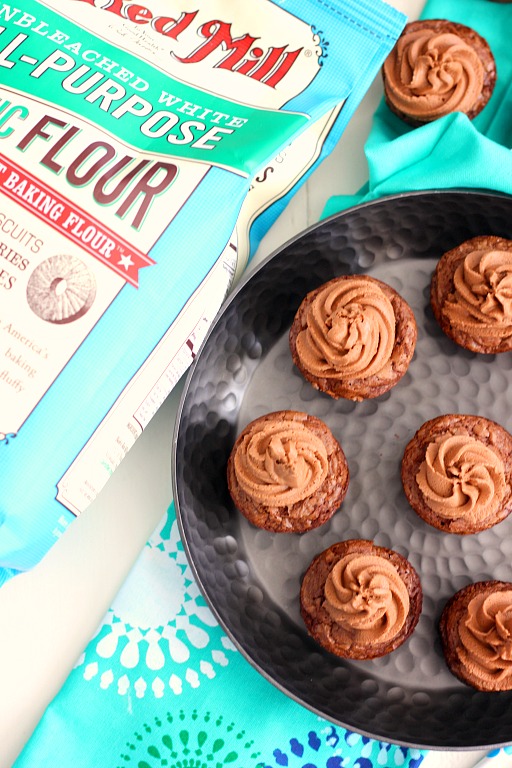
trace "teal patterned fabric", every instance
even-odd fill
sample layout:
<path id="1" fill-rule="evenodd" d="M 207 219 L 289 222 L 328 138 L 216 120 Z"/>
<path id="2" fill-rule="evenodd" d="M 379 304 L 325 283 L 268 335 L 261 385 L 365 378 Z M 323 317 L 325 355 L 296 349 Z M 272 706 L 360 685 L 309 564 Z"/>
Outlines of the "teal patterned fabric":
<path id="1" fill-rule="evenodd" d="M 45 764 L 57 768 L 219 768 L 226 766 L 237 768 L 418 768 L 426 752 L 380 742 L 335 726 L 288 698 L 255 670 L 236 649 L 216 621 L 196 585 L 179 536 L 173 505 L 146 545 L 129 576 L 56 699 L 49 706 L 38 727 L 15 764 L 15 768 L 39 768 Z"/>

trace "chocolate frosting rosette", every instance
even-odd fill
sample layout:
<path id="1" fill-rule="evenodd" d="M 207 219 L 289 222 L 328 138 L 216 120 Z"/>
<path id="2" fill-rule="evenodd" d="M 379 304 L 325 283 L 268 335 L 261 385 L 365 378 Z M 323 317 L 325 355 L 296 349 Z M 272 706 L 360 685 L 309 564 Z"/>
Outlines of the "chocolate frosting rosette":
<path id="1" fill-rule="evenodd" d="M 418 574 L 406 558 L 393 550 L 375 545 L 371 541 L 354 539 L 335 543 L 314 558 L 303 577 L 300 596 L 302 617 L 309 633 L 323 648 L 340 657 L 363 660 L 384 656 L 402 645 L 412 632 L 418 622 L 422 606 L 422 590 Z"/>
<path id="2" fill-rule="evenodd" d="M 385 61 L 382 69 L 385 98 L 390 109 L 411 125 L 417 126 L 427 123 L 454 112 L 462 112 L 472 119 L 485 107 L 492 93 L 496 79 L 496 66 L 493 54 L 486 40 L 474 30 L 462 24 L 440 19 L 426 19 L 408 23 L 393 49 Z"/>
<path id="3" fill-rule="evenodd" d="M 401 471 L 402 482 L 405 494 L 412 508 L 426 522 L 434 527 L 449 533 L 468 534 L 485 530 L 505 519 L 512 510 L 512 436 L 500 425 L 493 421 L 477 415 L 445 414 L 424 423 L 417 431 L 405 448 L 402 460 Z"/>
<path id="4" fill-rule="evenodd" d="M 354 636 L 358 643 L 382 643 L 391 641 L 403 628 L 408 612 L 410 603 L 407 589 L 396 568 L 383 558 L 376 555 L 354 554 L 346 556 L 339 560 L 328 575 L 325 587 L 325 608 L 338 626 L 338 634 L 345 637 L 348 644 Z"/>
<path id="5" fill-rule="evenodd" d="M 464 518 L 472 525 L 477 525 L 482 518 L 495 514 L 503 501 L 506 491 L 505 470 L 503 460 L 494 450 L 466 434 L 444 434 L 428 445 L 425 457 L 416 476 L 416 480 L 428 506 L 438 515 L 448 520 Z"/>
<path id="6" fill-rule="evenodd" d="M 431 303 L 434 314 L 443 331 L 456 343 L 472 351 L 482 353 L 500 353 L 512 350 L 512 241 L 496 236 L 479 236 L 466 241 L 442 255 L 432 276 L 431 289 Z"/>
<path id="7" fill-rule="evenodd" d="M 329 281 L 308 294 L 299 307 L 290 330 L 290 349 L 294 363 L 306 379 L 316 388 L 335 398 L 343 398 L 358 401 L 379 396 L 393 387 L 406 372 L 415 349 L 417 328 L 413 312 L 407 303 L 391 286 L 367 275 L 344 275 Z"/>
<path id="8" fill-rule="evenodd" d="M 298 411 L 278 411 L 263 416 L 247 425 L 237 438 L 230 455 L 227 468 L 228 489 L 237 509 L 255 525 L 276 532 L 303 532 L 323 524 L 339 508 L 348 488 L 349 473 L 346 459 L 341 447 L 325 423 L 317 418 Z"/>
<path id="9" fill-rule="evenodd" d="M 441 615 L 440 626 L 443 650 L 447 663 L 453 674 L 464 682 L 478 690 L 487 691 L 504 691 L 512 689 L 512 583 L 488 580 L 471 584 L 457 592 L 446 604 Z"/>

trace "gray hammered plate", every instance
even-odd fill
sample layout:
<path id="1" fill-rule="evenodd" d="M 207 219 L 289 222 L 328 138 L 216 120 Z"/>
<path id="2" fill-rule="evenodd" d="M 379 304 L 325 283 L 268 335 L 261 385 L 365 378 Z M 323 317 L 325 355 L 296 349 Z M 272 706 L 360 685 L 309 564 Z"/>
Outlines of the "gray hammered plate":
<path id="1" fill-rule="evenodd" d="M 287 695 L 330 721 L 373 738 L 409 746 L 436 749 L 475 749 L 512 743 L 512 693 L 485 694 L 463 685 L 447 671 L 441 652 L 436 623 L 445 602 L 455 591 L 474 580 L 491 579 L 512 580 L 512 516 L 491 530 L 470 536 L 449 535 L 429 527 L 408 507 L 400 484 L 400 462 L 405 445 L 422 422 L 444 412 L 476 413 L 496 420 L 512 432 L 512 354 L 480 356 L 459 348 L 440 333 L 428 306 L 429 280 L 436 261 L 444 251 L 475 235 L 492 234 L 512 238 L 512 198 L 475 192 L 451 191 L 402 195 L 353 208 L 307 230 L 260 265 L 236 290 L 215 322 L 189 374 L 180 405 L 173 445 L 173 482 L 177 517 L 186 552 L 200 587 L 220 624 L 252 665 Z M 314 390 L 293 367 L 288 348 L 288 330 L 299 303 L 307 292 L 338 274 L 367 272 L 389 283 L 407 299 L 416 314 L 419 332 L 416 351 L 408 372 L 395 388 L 378 399 L 359 403 L 336 401 Z M 228 494 L 225 476 L 226 461 L 237 434 L 250 420 L 269 411 L 287 408 L 302 410 L 324 419 L 340 442 L 348 459 L 351 483 L 344 503 L 329 523 L 303 535 L 266 533 L 250 525 L 235 509 Z M 408 557 L 421 577 L 425 604 L 415 632 L 403 646 L 385 658 L 363 662 L 344 661 L 325 652 L 307 636 L 298 611 L 301 576 L 314 556 L 334 542 L 355 537 L 371 539 Z"/>

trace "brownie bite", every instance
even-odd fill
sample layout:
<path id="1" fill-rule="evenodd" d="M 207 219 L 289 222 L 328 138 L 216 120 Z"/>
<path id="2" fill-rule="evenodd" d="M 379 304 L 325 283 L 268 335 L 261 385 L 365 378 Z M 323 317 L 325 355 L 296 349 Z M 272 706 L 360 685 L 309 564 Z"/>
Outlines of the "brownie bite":
<path id="1" fill-rule="evenodd" d="M 401 467 L 401 476 L 404 492 L 413 510 L 428 524 L 443 531 L 462 535 L 476 533 L 489 528 L 506 518 L 512 510 L 512 436 L 500 425 L 493 421 L 477 415 L 445 414 L 424 423 L 409 442 L 404 452 Z"/>
<path id="2" fill-rule="evenodd" d="M 512 583 L 496 580 L 487 580 L 471 584 L 456 592 L 447 602 L 442 612 L 439 625 L 444 656 L 448 667 L 452 673 L 463 682 L 480 691 L 505 691 L 512 690 Z"/>
<path id="3" fill-rule="evenodd" d="M 473 29 L 463 24 L 441 19 L 425 19 L 410 22 L 404 28 L 394 47 L 383 64 L 382 71 L 385 100 L 391 110 L 408 124 L 417 127 L 454 112 L 464 113 L 471 119 L 477 116 L 489 101 L 496 82 L 496 63 L 490 47 L 486 40 Z"/>
<path id="4" fill-rule="evenodd" d="M 383 656 L 397 649 L 412 633 L 420 617 L 423 597 L 419 576 L 408 560 L 393 550 L 375 545 L 371 540 L 355 539 L 333 544 L 314 558 L 303 577 L 300 595 L 301 614 L 308 632 L 315 641 L 328 651 L 342 658 L 366 660 Z"/>
<path id="5" fill-rule="evenodd" d="M 326 424 L 318 418 L 299 411 L 284 410 L 267 414 L 249 423 L 238 437 L 229 456 L 227 468 L 227 480 L 229 492 L 236 507 L 251 523 L 260 528 L 277 533 L 302 533 L 324 524 L 339 508 L 347 492 L 349 480 L 348 466 L 343 450 Z"/>
<path id="6" fill-rule="evenodd" d="M 437 264 L 431 280 L 430 301 L 434 315 L 444 333 L 457 344 L 473 352 L 487 354 L 507 352 L 512 350 L 512 240 L 490 235 L 471 238 L 443 254 Z"/>
<path id="7" fill-rule="evenodd" d="M 396 385 L 406 372 L 413 356 L 417 338 L 417 327 L 413 311 L 403 297 L 388 284 L 367 275 L 344 275 L 331 280 L 308 293 L 299 306 L 290 329 L 289 342 L 293 362 L 304 377 L 315 388 L 336 399 L 343 398 L 355 401 L 378 397 Z"/>

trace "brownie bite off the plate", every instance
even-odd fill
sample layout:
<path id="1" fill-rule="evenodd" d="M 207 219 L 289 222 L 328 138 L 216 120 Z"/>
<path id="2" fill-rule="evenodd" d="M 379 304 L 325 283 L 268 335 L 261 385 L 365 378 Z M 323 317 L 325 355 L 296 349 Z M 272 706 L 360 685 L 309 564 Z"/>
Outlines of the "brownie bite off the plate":
<path id="1" fill-rule="evenodd" d="M 409 22 L 382 66 L 382 71 L 385 100 L 390 109 L 405 122 L 415 127 L 428 123 L 454 112 L 465 113 L 469 119 L 475 118 L 487 104 L 493 92 L 497 76 L 494 56 L 487 41 L 475 30 L 463 24 L 441 19 L 426 19 Z"/>

